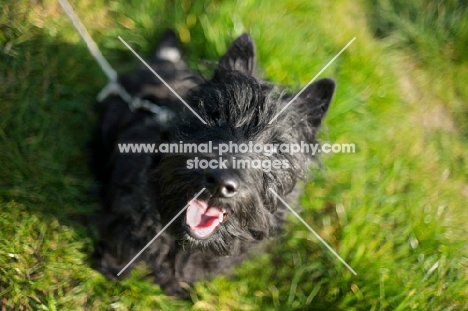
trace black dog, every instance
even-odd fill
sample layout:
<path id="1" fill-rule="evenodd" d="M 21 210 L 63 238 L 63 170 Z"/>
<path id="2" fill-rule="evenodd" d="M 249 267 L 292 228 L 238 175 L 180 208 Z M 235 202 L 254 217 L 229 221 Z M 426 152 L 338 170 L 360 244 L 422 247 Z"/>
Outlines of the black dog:
<path id="1" fill-rule="evenodd" d="M 286 209 L 270 188 L 283 198 L 291 193 L 297 181 L 305 176 L 313 156 L 303 153 L 274 152 L 271 156 L 252 152 L 244 153 L 232 152 L 222 157 L 229 164 L 227 169 L 189 168 L 188 162 L 195 158 L 209 160 L 220 158 L 214 152 L 197 154 L 171 153 L 121 153 L 116 145 L 124 143 L 152 143 L 158 145 L 166 143 L 181 143 L 202 144 L 211 141 L 215 146 L 227 142 L 241 144 L 253 141 L 262 144 L 284 144 L 302 142 L 314 143 L 317 131 L 328 108 L 335 89 L 335 83 L 327 78 L 311 84 L 273 123 L 268 123 L 294 96 L 255 76 L 255 48 L 251 37 L 245 34 L 238 38 L 221 58 L 212 78 L 207 81 L 195 72 L 186 69 L 178 40 L 173 32 L 167 32 L 150 62 L 153 68 L 188 104 L 208 124 L 204 124 L 149 70 L 139 70 L 119 79 L 120 84 L 132 95 L 152 103 L 157 109 L 156 115 L 143 106 L 132 110 L 121 96 L 112 93 L 101 104 L 101 119 L 94 143 L 94 170 L 103 186 L 103 210 L 99 217 L 100 240 L 95 253 L 97 268 L 107 277 L 115 279 L 119 271 L 168 223 L 204 188 L 206 188 L 174 222 L 145 251 L 137 260 L 144 260 L 152 271 L 156 282 L 170 295 L 187 296 L 187 291 L 180 286 L 184 283 L 191 283 L 214 274 L 225 273 L 245 256 L 252 247 L 260 241 L 277 235 L 283 222 Z M 266 160 L 286 164 L 277 169 L 233 169 L 234 162 L 240 160 Z M 123 274 L 129 274 L 131 267 Z"/>

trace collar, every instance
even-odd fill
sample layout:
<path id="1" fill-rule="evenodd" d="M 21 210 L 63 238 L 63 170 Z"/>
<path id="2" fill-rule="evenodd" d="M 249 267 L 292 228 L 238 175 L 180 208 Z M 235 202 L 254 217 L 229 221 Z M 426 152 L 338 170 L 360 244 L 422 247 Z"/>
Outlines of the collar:
<path id="1" fill-rule="evenodd" d="M 152 115 L 154 120 L 163 126 L 167 126 L 169 122 L 174 118 L 174 113 L 169 109 L 165 107 L 162 107 L 148 100 L 137 97 L 132 97 L 119 82 L 113 81 L 115 82 L 109 82 L 99 93 L 97 97 L 97 101 L 101 102 L 111 95 L 117 95 L 123 99 L 128 105 L 129 109 L 133 112 L 140 110 L 149 111 Z"/>

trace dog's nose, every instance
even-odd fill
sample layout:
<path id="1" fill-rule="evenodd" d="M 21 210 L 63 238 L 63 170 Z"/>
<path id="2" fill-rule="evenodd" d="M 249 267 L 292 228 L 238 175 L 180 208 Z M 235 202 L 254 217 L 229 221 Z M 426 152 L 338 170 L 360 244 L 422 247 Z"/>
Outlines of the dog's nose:
<path id="1" fill-rule="evenodd" d="M 232 197 L 237 193 L 239 186 L 237 180 L 233 174 L 227 170 L 213 169 L 207 169 L 204 173 L 205 184 L 206 188 L 210 191 L 213 196 L 224 197 L 228 198 Z"/>

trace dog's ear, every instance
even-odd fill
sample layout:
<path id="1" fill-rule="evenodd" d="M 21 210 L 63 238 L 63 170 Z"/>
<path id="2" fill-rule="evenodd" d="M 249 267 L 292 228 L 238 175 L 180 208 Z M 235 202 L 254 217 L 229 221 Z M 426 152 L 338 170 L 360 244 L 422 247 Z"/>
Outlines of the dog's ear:
<path id="1" fill-rule="evenodd" d="M 245 33 L 238 38 L 233 42 L 226 52 L 221 58 L 219 62 L 218 67 L 215 73 L 215 78 L 219 73 L 221 71 L 226 71 L 236 70 L 248 75 L 252 75 L 254 71 L 255 65 L 255 45 L 250 35 Z"/>
<path id="2" fill-rule="evenodd" d="M 176 34 L 172 29 L 167 29 L 163 35 L 153 56 L 153 61 L 157 62 L 164 61 L 168 61 L 174 63 L 176 63 L 182 60 L 182 53 L 181 44 Z"/>
<path id="3" fill-rule="evenodd" d="M 325 115 L 328 110 L 330 104 L 333 97 L 336 85 L 334 80 L 326 78 L 315 82 L 308 86 L 299 96 L 302 103 L 300 109 L 307 117 L 307 121 L 311 126 L 315 128 L 319 127 Z"/>

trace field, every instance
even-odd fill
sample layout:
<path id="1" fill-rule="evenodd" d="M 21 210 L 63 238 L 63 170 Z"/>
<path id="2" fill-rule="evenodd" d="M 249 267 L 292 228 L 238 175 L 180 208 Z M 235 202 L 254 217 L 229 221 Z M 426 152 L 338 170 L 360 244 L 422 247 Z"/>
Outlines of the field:
<path id="1" fill-rule="evenodd" d="M 429 0 L 324 1 L 302 0 L 279 2 L 258 0 L 238 1 L 134 1 L 75 0 L 72 5 L 111 64 L 121 73 L 141 64 L 116 37 L 121 36 L 141 55 L 148 57 L 165 27 L 174 28 L 183 42 L 192 68 L 204 61 L 203 72 L 223 53 L 231 41 L 246 30 L 256 41 L 260 70 L 269 79 L 298 91 L 355 36 L 355 41 L 321 76 L 337 79 L 337 92 L 320 134 L 320 141 L 356 144 L 356 153 L 322 155 L 323 168 L 312 168 L 310 181 L 302 184 L 301 215 L 357 272 L 356 277 L 340 262 L 291 214 L 283 237 L 271 244 L 266 254 L 256 256 L 239 267 L 232 276 L 224 276 L 196 284 L 189 302 L 168 297 L 147 278 L 145 266 L 139 266 L 127 280 L 110 282 L 89 266 L 96 233 L 89 224 L 93 214 L 99 207 L 94 182 L 87 165 L 87 143 L 96 121 L 93 106 L 95 96 L 108 81 L 56 1 L 2 0 L 0 4 L 0 156 L 0 310 L 468 310 L 468 125 L 468 5 L 460 0 L 441 1 Z"/>

